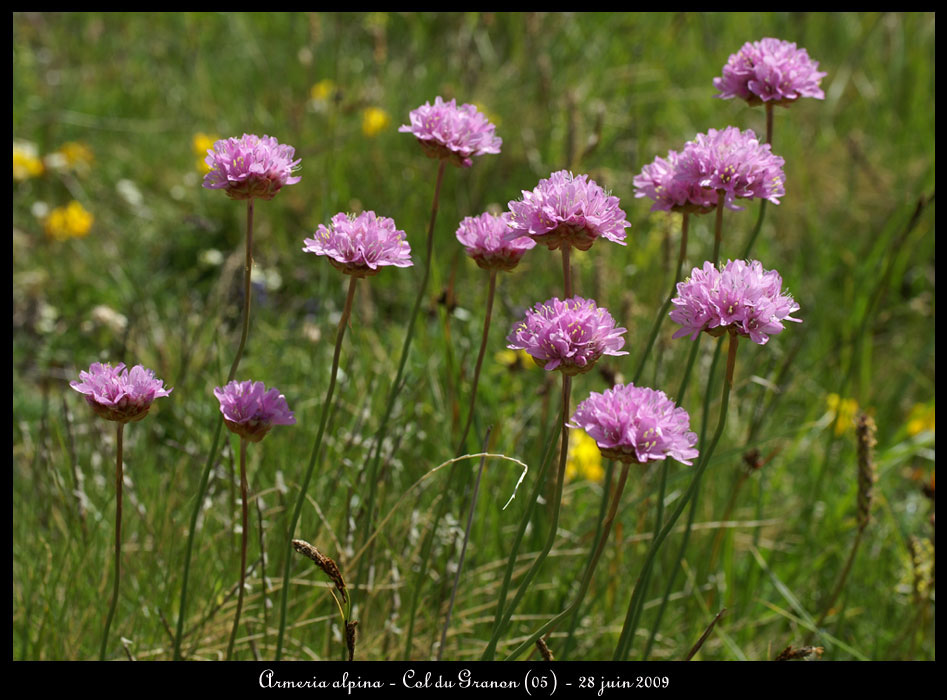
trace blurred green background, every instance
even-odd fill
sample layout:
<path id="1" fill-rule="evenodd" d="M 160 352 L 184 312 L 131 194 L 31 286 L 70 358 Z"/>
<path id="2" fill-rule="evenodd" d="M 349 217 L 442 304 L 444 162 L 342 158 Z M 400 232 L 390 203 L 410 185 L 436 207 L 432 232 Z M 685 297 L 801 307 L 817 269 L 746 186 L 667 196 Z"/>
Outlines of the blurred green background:
<path id="1" fill-rule="evenodd" d="M 722 606 L 729 610 L 697 658 L 760 660 L 806 642 L 850 550 L 855 531 L 856 475 L 852 414 L 866 410 L 879 425 L 873 517 L 844 590 L 815 641 L 830 659 L 934 659 L 934 13 L 228 13 L 21 13 L 13 15 L 13 651 L 16 659 L 94 659 L 108 602 L 114 509 L 112 425 L 96 419 L 67 383 L 94 360 L 146 365 L 175 390 L 126 433 L 125 571 L 110 656 L 169 659 L 188 520 L 219 408 L 210 391 L 225 378 L 238 337 L 245 211 L 241 204 L 201 186 L 203 152 L 216 138 L 265 133 L 295 147 L 303 181 L 256 205 L 254 317 L 240 374 L 280 388 L 299 420 L 251 449 L 250 484 L 256 495 L 249 556 L 254 565 L 237 648 L 240 658 L 271 658 L 287 523 L 318 422 L 346 280 L 324 260 L 301 253 L 302 241 L 335 212 L 370 209 L 396 220 L 420 259 L 436 170 L 411 137 L 397 131 L 412 109 L 438 95 L 477 105 L 497 126 L 503 153 L 445 173 L 431 281 L 385 453 L 382 514 L 422 475 L 452 456 L 481 332 L 486 279 L 452 236 L 461 217 L 499 209 L 557 169 L 583 171 L 620 198 L 630 224 L 626 248 L 603 242 L 575 256 L 577 293 L 596 298 L 628 329 L 626 355 L 575 381 L 572 404 L 633 373 L 648 331 L 672 281 L 680 221 L 635 198 L 632 180 L 646 163 L 713 127 L 764 128 L 764 110 L 714 98 L 713 79 L 744 42 L 771 36 L 798 42 L 825 70 L 825 101 L 805 99 L 776 113 L 773 150 L 786 159 L 786 196 L 768 211 L 752 256 L 780 272 L 804 319 L 762 347 L 742 343 L 726 432 L 702 485 L 695 528 L 650 657 L 681 659 Z M 432 567 L 410 650 L 402 637 L 418 553 L 447 472 L 430 477 L 388 520 L 358 581 L 345 565 L 364 540 L 365 461 L 394 372 L 421 269 L 387 270 L 359 286 L 325 457 L 318 466 L 298 534 L 338 560 L 352 587 L 360 629 L 358 659 L 432 658 L 454 566 Z M 493 426 L 490 449 L 531 464 L 521 495 L 532 485 L 547 429 L 555 420 L 557 381 L 504 355 L 504 336 L 526 307 L 559 293 L 559 260 L 538 248 L 501 280 L 474 432 Z M 185 648 L 191 658 L 217 659 L 227 647 L 239 561 L 233 444 L 215 467 L 196 540 Z M 488 462 L 444 658 L 477 659 L 491 631 L 498 585 L 524 498 L 501 510 L 520 474 L 511 462 Z M 634 476 L 580 617 L 571 658 L 610 659 L 653 526 L 657 480 L 654 469 Z M 596 530 L 605 470 L 592 452 L 575 458 L 556 546 L 520 607 L 499 649 L 501 657 L 570 600 Z M 337 611 L 317 570 L 296 562 L 286 656 L 305 660 L 339 657 Z M 665 322 L 642 382 L 674 395 L 689 345 Z M 631 659 L 641 657 L 680 544 L 675 533 L 658 561 Z M 723 259 L 739 256 L 758 212 L 756 203 L 724 217 Z M 704 342 L 684 405 L 699 426 L 713 344 Z M 713 217 L 692 219 L 687 270 L 710 256 Z M 545 538 L 549 508 L 541 508 L 523 546 L 521 575 Z M 437 555 L 443 560 L 467 516 L 459 511 L 440 527 Z M 671 509 L 689 481 L 688 468 L 671 466 L 666 503 Z M 744 480 L 743 454 L 755 448 L 767 463 Z M 708 420 L 715 421 L 718 389 L 710 388 Z M 555 654 L 566 630 L 547 640 Z"/>

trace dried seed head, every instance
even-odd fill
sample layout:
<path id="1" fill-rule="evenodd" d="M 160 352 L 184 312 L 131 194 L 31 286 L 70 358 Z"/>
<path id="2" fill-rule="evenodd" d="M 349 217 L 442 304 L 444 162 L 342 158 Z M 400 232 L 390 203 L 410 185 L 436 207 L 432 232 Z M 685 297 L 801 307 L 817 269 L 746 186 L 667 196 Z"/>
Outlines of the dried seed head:
<path id="1" fill-rule="evenodd" d="M 823 647 L 818 647 L 806 646 L 795 648 L 789 645 L 773 660 L 778 661 L 787 661 L 804 659 L 813 654 L 820 657 L 824 651 Z"/>
<path id="2" fill-rule="evenodd" d="M 343 602 L 347 602 L 347 588 L 339 568 L 335 562 L 330 558 L 325 556 L 309 543 L 295 538 L 292 543 L 297 552 L 311 559 L 326 575 L 335 585 L 341 596 Z"/>
<path id="3" fill-rule="evenodd" d="M 536 640 L 536 645 L 542 657 L 546 661 L 554 661 L 554 657 L 551 651 L 546 643 L 545 639 L 541 638 Z"/>
<path id="4" fill-rule="evenodd" d="M 876 478 L 876 467 L 874 461 L 874 448 L 876 444 L 876 426 L 872 418 L 866 414 L 860 413 L 856 419 L 857 458 L 858 464 L 858 526 L 861 531 L 868 525 L 870 518 L 870 512 L 873 495 L 872 491 Z"/>
<path id="5" fill-rule="evenodd" d="M 346 642 L 349 655 L 349 661 L 353 661 L 357 635 L 357 630 L 358 620 L 354 620 L 346 622 Z"/>

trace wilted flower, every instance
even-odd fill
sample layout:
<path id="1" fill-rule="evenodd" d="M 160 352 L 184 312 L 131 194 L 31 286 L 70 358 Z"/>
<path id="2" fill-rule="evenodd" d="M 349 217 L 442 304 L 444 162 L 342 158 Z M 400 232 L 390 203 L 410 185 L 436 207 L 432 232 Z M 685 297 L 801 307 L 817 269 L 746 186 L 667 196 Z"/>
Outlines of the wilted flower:
<path id="1" fill-rule="evenodd" d="M 375 275 L 380 267 L 389 265 L 407 267 L 412 265 L 410 254 L 411 250 L 404 231 L 398 230 L 392 218 L 379 217 L 371 210 L 355 215 L 340 213 L 333 216 L 328 227 L 320 224 L 313 238 L 304 239 L 305 246 L 302 251 L 328 256 L 331 264 L 343 272 L 360 277 Z"/>
<path id="2" fill-rule="evenodd" d="M 138 364 L 130 370 L 126 369 L 124 363 L 119 363 L 113 367 L 109 364 L 93 363 L 88 372 L 80 371 L 79 376 L 81 381 L 70 381 L 70 387 L 85 395 L 87 402 L 97 414 L 106 419 L 123 423 L 139 421 L 147 414 L 154 399 L 168 396 L 172 390 L 163 388 L 163 381 L 156 378 L 153 372 Z"/>
<path id="3" fill-rule="evenodd" d="M 605 308 L 597 307 L 594 301 L 575 296 L 564 301 L 554 298 L 527 311 L 525 319 L 515 325 L 507 338 L 509 349 L 525 349 L 532 357 L 534 362 L 548 370 L 561 369 L 565 374 L 573 375 L 589 371 L 602 355 L 624 355 L 629 353 L 620 350 L 624 344 L 625 328 L 616 328 L 614 320 Z"/>
<path id="4" fill-rule="evenodd" d="M 795 43 L 772 38 L 765 38 L 757 42 L 746 42 L 737 54 L 732 54 L 723 69 L 723 75 L 714 79 L 714 86 L 720 91 L 719 98 L 726 99 L 737 97 L 746 100 L 751 106 L 769 102 L 786 106 L 800 97 L 811 97 L 824 100 L 824 93 L 818 84 L 827 73 L 818 71 L 818 62 L 811 59 L 805 49 L 798 49 Z"/>
<path id="5" fill-rule="evenodd" d="M 94 220 L 93 215 L 89 212 L 77 201 L 71 201 L 67 206 L 54 208 L 46 217 L 44 223 L 44 229 L 49 237 L 60 241 L 75 237 L 83 237 L 88 234 Z"/>
<path id="6" fill-rule="evenodd" d="M 676 179 L 678 187 L 690 189 L 695 186 L 723 192 L 726 206 L 733 209 L 740 209 L 733 202 L 739 198 L 761 198 L 779 205 L 779 198 L 785 194 L 784 159 L 772 153 L 770 144 L 761 144 L 752 130 L 741 131 L 736 127 L 731 126 L 719 131 L 712 128 L 686 144 L 677 161 Z"/>
<path id="7" fill-rule="evenodd" d="M 640 174 L 634 177 L 633 182 L 636 189 L 635 198 L 648 197 L 655 201 L 651 210 L 676 211 L 694 213 L 706 213 L 715 209 L 718 197 L 715 191 L 706 189 L 693 180 L 680 177 L 678 171 L 678 162 L 681 154 L 669 150 L 667 159 L 656 157 L 652 163 L 645 165 Z"/>
<path id="8" fill-rule="evenodd" d="M 530 237 L 526 236 L 510 239 L 506 235 L 510 230 L 508 212 L 498 216 L 484 212 L 481 216 L 464 218 L 456 232 L 457 239 L 465 246 L 467 254 L 471 256 L 481 268 L 488 269 L 511 270 L 516 267 L 525 252 L 534 247 L 535 243 Z"/>
<path id="9" fill-rule="evenodd" d="M 671 300 L 675 307 L 669 314 L 671 319 L 684 326 L 672 336 L 676 338 L 690 335 L 693 340 L 702 330 L 714 335 L 721 335 L 728 329 L 761 345 L 765 344 L 771 336 L 783 331 L 783 321 L 802 322 L 789 315 L 800 308 L 790 295 L 782 293 L 782 279 L 776 270 L 765 271 L 759 261 L 730 260 L 720 270 L 708 261 L 701 268 L 694 268 L 689 278 L 677 284 L 677 297 Z"/>
<path id="10" fill-rule="evenodd" d="M 592 392 L 586 400 L 580 403 L 568 426 L 585 430 L 596 442 L 604 457 L 628 463 L 644 464 L 669 457 L 689 466 L 698 453 L 694 446 L 697 441 L 697 434 L 690 431 L 689 416 L 686 410 L 677 406 L 663 392 L 630 384 L 619 384 L 601 393 Z"/>
<path id="11" fill-rule="evenodd" d="M 289 409 L 285 397 L 274 387 L 267 391 L 263 382 L 241 381 L 234 380 L 223 387 L 215 387 L 214 394 L 220 402 L 220 411 L 229 430 L 251 442 L 260 442 L 274 425 L 291 425 L 296 423 L 294 415 Z"/>
<path id="12" fill-rule="evenodd" d="M 13 141 L 13 166 L 12 174 L 14 179 L 20 181 L 39 176 L 43 174 L 44 170 L 44 165 L 42 160 L 39 156 L 35 144 L 24 141 Z"/>
<path id="13" fill-rule="evenodd" d="M 259 198 L 269 200 L 284 186 L 298 183 L 301 178 L 292 174 L 300 163 L 300 159 L 292 160 L 296 150 L 291 146 L 281 145 L 274 137 L 245 134 L 240 138 L 230 138 L 217 141 L 208 153 L 205 162 L 210 169 L 203 179 L 203 187 L 210 189 L 224 189 L 230 198 L 239 199 Z"/>
<path id="14" fill-rule="evenodd" d="M 455 99 L 445 103 L 439 95 L 433 105 L 428 102 L 409 113 L 410 125 L 401 125 L 399 132 L 412 133 L 429 157 L 449 160 L 457 166 L 470 167 L 473 163 L 472 156 L 499 153 L 503 141 L 495 135 L 495 126 L 473 105 L 467 104 L 457 107 Z"/>
<path id="15" fill-rule="evenodd" d="M 381 108 L 372 106 L 364 109 L 362 113 L 362 131 L 365 136 L 371 138 L 386 129 L 389 125 L 391 120 L 389 114 Z"/>
<path id="16" fill-rule="evenodd" d="M 570 434 L 569 447 L 565 471 L 565 478 L 570 481 L 579 478 L 598 483 L 603 481 L 605 474 L 602 464 L 602 454 L 594 439 L 583 431 L 579 430 Z"/>
<path id="17" fill-rule="evenodd" d="M 522 191 L 522 200 L 509 202 L 511 231 L 506 235 L 510 238 L 528 235 L 553 250 L 564 244 L 573 246 L 581 250 L 588 250 L 597 237 L 603 237 L 611 241 L 624 245 L 625 229 L 630 225 L 620 207 L 619 198 L 610 195 L 586 175 L 574 176 L 570 171 L 562 170 L 551 174 L 548 179 L 542 179 L 532 192 Z"/>

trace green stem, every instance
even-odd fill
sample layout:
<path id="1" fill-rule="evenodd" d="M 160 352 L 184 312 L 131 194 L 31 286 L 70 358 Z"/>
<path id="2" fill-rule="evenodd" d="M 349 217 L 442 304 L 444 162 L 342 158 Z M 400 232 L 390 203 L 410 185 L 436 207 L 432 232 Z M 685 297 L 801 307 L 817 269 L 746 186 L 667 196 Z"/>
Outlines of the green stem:
<path id="1" fill-rule="evenodd" d="M 513 600 L 504 612 L 500 625 L 496 627 L 487 649 L 484 653 L 482 660 L 492 660 L 497 641 L 509 625 L 513 613 L 528 589 L 532 580 L 538 572 L 553 546 L 558 532 L 558 525 L 566 463 L 568 453 L 569 433 L 568 424 L 572 379 L 569 375 L 563 374 L 562 395 L 562 433 L 559 468 L 553 498 L 552 522 L 547 540 L 542 550 L 524 577 Z"/>
<path id="2" fill-rule="evenodd" d="M 715 267 L 718 263 L 722 237 L 722 224 L 725 199 L 725 194 L 724 190 L 718 190 L 718 199 L 715 218 L 714 238 L 714 242 L 712 262 Z"/>
<path id="3" fill-rule="evenodd" d="M 765 104 L 766 126 L 766 143 L 772 144 L 773 126 L 773 122 L 774 106 L 772 102 L 768 102 Z"/>
<path id="4" fill-rule="evenodd" d="M 241 615 L 245 589 L 248 525 L 248 488 L 246 472 L 246 460 L 247 440 L 241 437 L 240 444 L 240 479 L 242 506 L 241 560 L 240 577 L 237 606 L 233 625 L 227 649 L 226 660 L 232 660 L 233 649 Z"/>
<path id="5" fill-rule="evenodd" d="M 570 258 L 571 246 L 564 242 L 561 247 L 562 262 L 564 286 L 564 294 L 565 298 L 571 298 L 573 295 L 573 289 L 571 265 Z"/>
<path id="6" fill-rule="evenodd" d="M 689 215 L 686 211 L 683 215 L 681 231 L 681 241 L 676 273 L 668 296 L 654 322 L 634 376 L 632 383 L 637 385 L 642 374 L 649 355 L 663 322 L 667 315 L 677 289 L 677 284 L 681 277 L 687 246 L 689 222 Z"/>
<path id="7" fill-rule="evenodd" d="M 835 604 L 840 594 L 843 589 L 848 576 L 852 568 L 864 531 L 864 527 L 859 527 L 847 560 L 822 612 L 815 625 L 816 629 L 820 628 Z M 814 631 L 810 633 L 809 641 L 818 633 Z"/>
<path id="8" fill-rule="evenodd" d="M 711 458 L 725 426 L 733 380 L 733 374 L 739 336 L 731 332 L 729 342 L 726 380 L 724 384 L 720 413 L 717 425 L 709 447 L 701 453 L 699 462 L 687 491 L 672 514 L 652 542 L 642 569 L 644 573 L 648 571 L 658 551 L 691 498 L 695 496 L 700 479 Z M 640 600 L 644 593 L 642 589 L 643 576 L 640 576 L 633 591 L 625 621 L 613 659 L 618 662 L 626 659 L 633 634 L 637 625 L 636 612 L 640 611 Z"/>
<path id="9" fill-rule="evenodd" d="M 465 450 L 466 441 L 473 421 L 475 404 L 483 361 L 487 348 L 496 288 L 497 270 L 493 269 L 489 274 L 488 290 L 485 315 L 481 342 L 473 376 L 470 401 L 467 418 L 458 447 L 456 456 L 460 456 Z"/>
<path id="10" fill-rule="evenodd" d="M 511 661 L 516 659 L 536 642 L 540 638 L 580 606 L 588 590 L 594 571 L 608 538 L 626 482 L 629 468 L 628 464 L 622 464 L 622 472 L 619 479 L 600 538 L 596 542 L 590 560 L 576 596 L 566 608 L 530 635 L 523 643 L 507 656 L 506 660 Z"/>
<path id="11" fill-rule="evenodd" d="M 499 594 L 492 635 L 482 655 L 480 660 L 494 660 L 495 648 L 500 635 L 500 628 L 506 606 L 507 595 L 512 578 L 513 571 L 522 541 L 523 537 L 528 526 L 545 483 L 545 479 L 553 447 L 558 439 L 560 430 L 565 418 L 564 414 L 560 414 L 554 430 L 550 431 L 543 454 L 541 465 L 535 485 L 518 527 L 507 562 Z"/>
<path id="12" fill-rule="evenodd" d="M 123 437 L 124 423 L 117 423 L 115 487 L 116 491 L 116 510 L 114 556 L 114 575 L 112 597 L 105 624 L 100 650 L 99 660 L 104 662 L 106 653 L 109 632 L 116 608 L 120 585 L 122 532 L 121 534 L 123 479 Z"/>
<path id="13" fill-rule="evenodd" d="M 350 278 L 347 294 L 337 330 L 329 383 L 323 404 L 321 417 L 313 447 L 293 513 L 287 536 L 289 547 L 285 561 L 281 594 L 280 615 L 275 659 L 279 661 L 281 656 L 286 620 L 286 616 L 292 560 L 292 540 L 295 536 L 295 532 L 307 494 L 310 481 L 320 453 L 324 434 L 330 412 L 340 361 L 342 342 L 352 309 L 358 277 L 353 275 Z"/>
<path id="14" fill-rule="evenodd" d="M 198 518 L 203 505 L 204 495 L 208 484 L 210 473 L 217 456 L 223 424 L 222 413 L 218 418 L 213 441 L 199 482 L 198 491 L 191 517 L 187 540 L 181 592 L 174 643 L 173 660 L 181 660 L 181 644 L 183 640 L 183 629 L 187 603 L 187 592 L 194 540 Z M 249 198 L 247 202 L 247 227 L 244 278 L 244 298 L 243 321 L 237 352 L 228 375 L 227 383 L 234 380 L 248 337 L 250 317 L 253 227 L 254 198 Z"/>

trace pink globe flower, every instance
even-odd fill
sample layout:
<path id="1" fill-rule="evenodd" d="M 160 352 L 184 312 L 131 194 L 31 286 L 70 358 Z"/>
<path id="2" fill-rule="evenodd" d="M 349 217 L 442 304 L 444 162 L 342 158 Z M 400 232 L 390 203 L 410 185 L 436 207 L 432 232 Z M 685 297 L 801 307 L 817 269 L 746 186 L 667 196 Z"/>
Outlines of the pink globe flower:
<path id="1" fill-rule="evenodd" d="M 828 73 L 818 71 L 818 62 L 812 60 L 805 49 L 800 49 L 793 43 L 773 38 L 765 38 L 760 41 L 744 44 L 740 51 L 730 56 L 728 62 L 723 68 L 723 75 L 714 79 L 714 86 L 721 92 L 717 97 L 723 99 L 742 98 L 752 105 L 771 103 L 787 106 L 802 96 L 824 100 L 824 93 L 819 84 Z"/>
<path id="2" fill-rule="evenodd" d="M 375 275 L 382 266 L 412 267 L 411 250 L 404 231 L 396 229 L 393 219 L 386 217 L 378 217 L 372 210 L 356 215 L 340 213 L 333 216 L 329 226 L 320 225 L 312 238 L 304 239 L 305 247 L 301 250 L 330 258 L 330 263 L 344 273 L 360 277 Z"/>
<path id="3" fill-rule="evenodd" d="M 168 396 L 173 389 L 164 389 L 162 380 L 156 378 L 152 371 L 138 364 L 128 371 L 123 363 L 119 363 L 113 367 L 110 363 L 92 363 L 88 372 L 79 371 L 80 381 L 69 382 L 71 387 L 84 395 L 87 402 L 96 414 L 106 419 L 123 423 L 140 421 L 147 415 L 152 403 L 156 398 Z"/>
<path id="4" fill-rule="evenodd" d="M 679 176 L 678 167 L 680 156 L 676 151 L 669 151 L 667 159 L 656 157 L 652 163 L 644 166 L 641 173 L 633 178 L 633 183 L 636 189 L 635 198 L 647 197 L 654 200 L 651 210 L 675 211 L 700 214 L 710 212 L 716 208 L 717 194 L 712 190 L 705 189 L 694 181 Z"/>
<path id="5" fill-rule="evenodd" d="M 223 189 L 230 198 L 240 200 L 253 198 L 272 199 L 283 186 L 299 183 L 301 177 L 291 175 L 298 167 L 300 159 L 292 160 L 296 150 L 291 146 L 281 145 L 274 137 L 245 134 L 240 138 L 228 138 L 215 142 L 213 149 L 209 149 L 205 162 L 210 169 L 204 177 L 203 187 L 210 189 Z"/>
<path id="6" fill-rule="evenodd" d="M 524 350 L 532 357 L 534 362 L 548 370 L 559 369 L 569 376 L 588 372 L 602 355 L 624 355 L 629 354 L 623 350 L 625 328 L 616 328 L 614 319 L 605 308 L 597 307 L 594 301 L 575 296 L 562 301 L 555 297 L 527 311 L 525 318 L 514 326 L 507 338 L 509 349 Z"/>
<path id="7" fill-rule="evenodd" d="M 670 457 L 687 466 L 699 453 L 694 447 L 698 438 L 690 429 L 688 411 L 676 406 L 662 391 L 644 387 L 637 387 L 630 383 L 626 385 L 618 384 L 602 393 L 592 392 L 588 398 L 580 403 L 568 426 L 582 429 L 596 441 L 603 457 L 629 463 L 645 464 Z"/>
<path id="8" fill-rule="evenodd" d="M 522 200 L 509 202 L 511 229 L 507 236 L 511 238 L 526 235 L 554 250 L 563 245 L 570 245 L 582 250 L 588 250 L 599 236 L 623 245 L 626 235 L 624 229 L 630 226 L 620 206 L 620 199 L 610 195 L 586 175 L 574 176 L 570 171 L 562 170 L 551 174 L 548 179 L 542 179 L 532 192 L 522 191 Z"/>
<path id="9" fill-rule="evenodd" d="M 801 322 L 801 319 L 792 318 L 791 314 L 800 308 L 790 295 L 782 292 L 782 279 L 776 270 L 765 271 L 759 261 L 729 260 L 720 270 L 708 261 L 701 268 L 694 268 L 689 278 L 677 285 L 677 297 L 671 300 L 674 307 L 669 315 L 671 319 L 683 327 L 672 336 L 678 338 L 689 335 L 693 341 L 702 330 L 718 337 L 728 330 L 762 345 L 766 344 L 770 336 L 782 332 L 784 321 Z"/>
<path id="10" fill-rule="evenodd" d="M 713 191 L 723 191 L 725 205 L 732 209 L 741 209 L 733 203 L 736 199 L 761 198 L 779 205 L 779 198 L 785 194 L 785 175 L 783 171 L 784 159 L 772 153 L 770 145 L 760 143 L 752 130 L 741 131 L 736 127 L 731 126 L 719 131 L 711 128 L 706 134 L 698 134 L 696 138 L 686 144 L 677 161 L 677 173 L 675 177 L 679 187 L 690 188 L 696 186 Z"/>
<path id="11" fill-rule="evenodd" d="M 263 382 L 239 381 L 234 380 L 223 387 L 215 387 L 214 394 L 220 402 L 220 411 L 229 430 L 251 442 L 260 442 L 274 425 L 291 425 L 296 423 L 294 415 L 289 409 L 285 398 L 275 387 L 267 390 Z"/>
<path id="12" fill-rule="evenodd" d="M 528 235 L 508 240 L 506 236 L 510 229 L 508 212 L 498 216 L 486 212 L 478 217 L 465 217 L 456 232 L 457 239 L 465 246 L 467 254 L 473 258 L 479 267 L 489 270 L 493 269 L 509 271 L 516 267 L 523 255 L 537 244 Z"/>
<path id="13" fill-rule="evenodd" d="M 428 157 L 448 160 L 459 167 L 471 167 L 473 156 L 499 153 L 503 141 L 495 135 L 495 127 L 474 105 L 466 104 L 458 107 L 455 100 L 445 103 L 439 95 L 433 105 L 428 102 L 409 113 L 410 125 L 402 125 L 398 132 L 413 133 Z"/>

